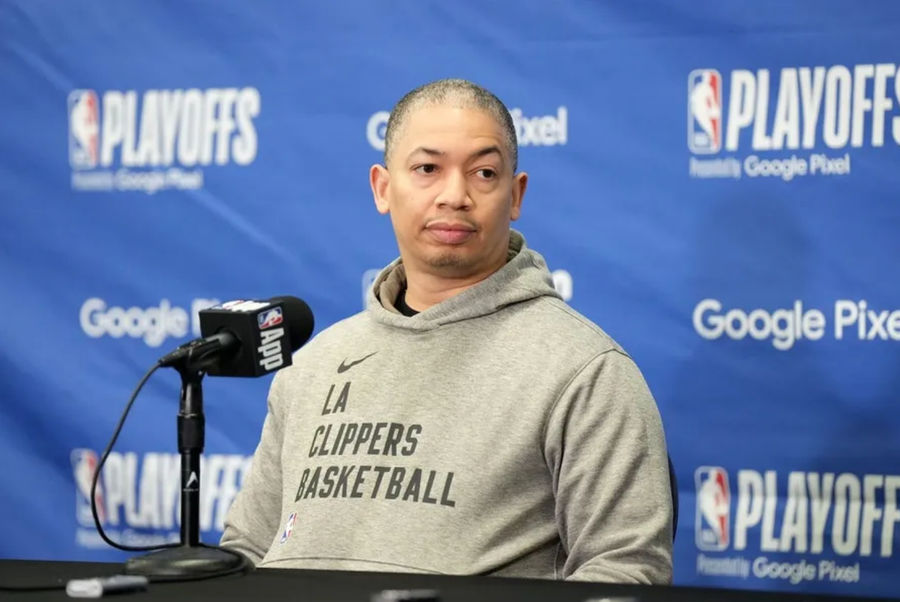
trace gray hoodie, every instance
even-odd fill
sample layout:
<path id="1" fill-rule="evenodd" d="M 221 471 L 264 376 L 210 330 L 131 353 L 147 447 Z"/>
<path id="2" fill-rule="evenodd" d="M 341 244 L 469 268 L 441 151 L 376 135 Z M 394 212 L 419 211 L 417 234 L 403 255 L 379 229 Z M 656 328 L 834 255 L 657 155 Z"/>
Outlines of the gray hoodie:
<path id="1" fill-rule="evenodd" d="M 392 305 L 406 277 L 399 259 L 384 269 L 374 285 L 367 310 L 330 327 L 295 354 L 294 365 L 278 373 L 270 390 L 267 416 L 251 470 L 227 516 L 222 544 L 245 554 L 258 566 L 495 575 L 621 582 L 664 583 L 671 581 L 671 503 L 664 438 L 658 410 L 641 374 L 629 356 L 598 327 L 565 304 L 556 293 L 544 260 L 513 230 L 507 264 L 486 280 L 412 317 L 402 316 Z"/>

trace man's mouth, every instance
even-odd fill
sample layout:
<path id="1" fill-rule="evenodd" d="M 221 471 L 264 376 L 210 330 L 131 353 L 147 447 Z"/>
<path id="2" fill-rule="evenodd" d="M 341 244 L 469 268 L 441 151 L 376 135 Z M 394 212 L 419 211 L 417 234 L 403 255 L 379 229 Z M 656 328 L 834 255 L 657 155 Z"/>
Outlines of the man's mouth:
<path id="1" fill-rule="evenodd" d="M 456 245 L 465 243 L 473 237 L 476 232 L 476 228 L 470 224 L 453 222 L 436 221 L 428 224 L 425 229 L 433 238 L 442 243 Z"/>

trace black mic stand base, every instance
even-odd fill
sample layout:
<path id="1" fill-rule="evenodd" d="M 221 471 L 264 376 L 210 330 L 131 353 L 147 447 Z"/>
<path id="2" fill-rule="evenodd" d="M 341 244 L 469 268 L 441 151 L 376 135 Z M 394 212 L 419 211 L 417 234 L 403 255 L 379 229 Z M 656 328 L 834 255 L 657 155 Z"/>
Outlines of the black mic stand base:
<path id="1" fill-rule="evenodd" d="M 168 580 L 194 579 L 248 571 L 253 567 L 250 561 L 240 553 L 213 546 L 182 546 L 164 549 L 128 559 L 125 564 L 125 573 L 131 575 L 141 575 L 158 580 Z"/>

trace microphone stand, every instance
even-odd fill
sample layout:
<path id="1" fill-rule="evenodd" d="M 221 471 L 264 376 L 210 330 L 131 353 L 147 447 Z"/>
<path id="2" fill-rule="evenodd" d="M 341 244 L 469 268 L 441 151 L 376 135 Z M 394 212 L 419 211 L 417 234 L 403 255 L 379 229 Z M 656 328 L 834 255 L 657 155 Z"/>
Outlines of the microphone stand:
<path id="1" fill-rule="evenodd" d="M 252 566 L 248 559 L 238 552 L 203 544 L 199 538 L 200 484 L 200 459 L 204 446 L 205 419 L 203 412 L 202 380 L 210 366 L 215 360 L 215 353 L 222 348 L 222 341 L 215 336 L 183 345 L 158 361 L 161 366 L 174 367 L 180 374 L 182 383 L 179 412 L 177 417 L 178 449 L 181 456 L 181 509 L 180 545 L 131 558 L 125 562 L 125 573 L 172 580 L 198 578 L 249 570 Z"/>

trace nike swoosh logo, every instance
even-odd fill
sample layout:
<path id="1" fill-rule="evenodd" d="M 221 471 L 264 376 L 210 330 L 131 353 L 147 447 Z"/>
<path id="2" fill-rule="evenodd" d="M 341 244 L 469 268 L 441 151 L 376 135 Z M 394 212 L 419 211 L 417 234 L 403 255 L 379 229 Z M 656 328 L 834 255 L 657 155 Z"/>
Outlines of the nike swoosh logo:
<path id="1" fill-rule="evenodd" d="M 346 357 L 345 359 L 338 368 L 337 371 L 339 374 L 344 372 L 371 357 L 377 353 L 377 351 L 367 355 L 360 359 L 349 363 L 349 364 L 345 363 L 346 361 Z"/>

